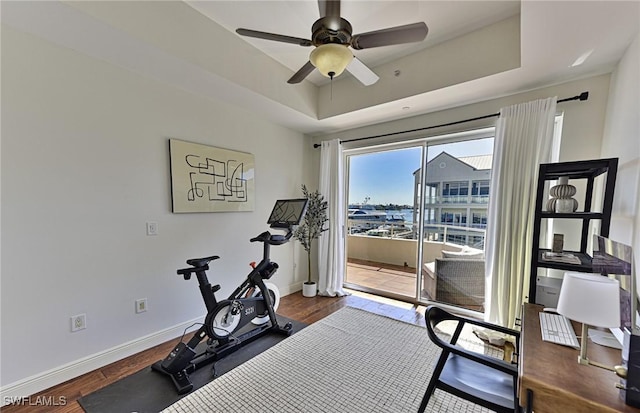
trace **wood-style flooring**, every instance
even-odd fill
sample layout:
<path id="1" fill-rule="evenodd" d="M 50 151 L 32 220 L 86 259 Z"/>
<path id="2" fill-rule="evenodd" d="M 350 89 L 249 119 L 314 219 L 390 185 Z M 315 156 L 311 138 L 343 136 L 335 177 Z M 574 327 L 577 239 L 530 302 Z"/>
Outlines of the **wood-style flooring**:
<path id="1" fill-rule="evenodd" d="M 31 404 L 5 406 L 1 407 L 2 413 L 43 412 L 70 413 L 80 413 L 85 412 L 76 400 L 88 394 L 136 372 L 165 357 L 177 343 L 179 339 L 175 339 L 88 373 L 34 395 L 30 397 Z M 417 307 L 410 304 L 356 292 L 349 296 L 332 298 L 328 297 L 321 297 L 305 298 L 298 292 L 281 298 L 280 305 L 277 312 L 286 317 L 310 324 L 315 322 L 345 306 L 358 307 L 374 313 L 380 314 L 408 322 L 424 325 L 424 307 Z M 57 401 L 58 406 L 37 406 L 38 397 L 42 400 Z"/>
<path id="2" fill-rule="evenodd" d="M 362 288 L 381 291 L 404 297 L 409 300 L 413 300 L 415 296 L 416 282 L 416 269 L 412 267 L 395 265 L 362 260 L 354 259 L 349 259 L 347 263 L 346 277 L 345 282 L 356 285 Z"/>

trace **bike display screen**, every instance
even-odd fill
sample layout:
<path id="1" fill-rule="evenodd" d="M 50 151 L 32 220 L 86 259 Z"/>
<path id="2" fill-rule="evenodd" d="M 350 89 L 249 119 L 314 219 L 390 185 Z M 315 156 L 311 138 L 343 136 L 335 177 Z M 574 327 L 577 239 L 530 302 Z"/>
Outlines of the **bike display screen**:
<path id="1" fill-rule="evenodd" d="M 308 200 L 305 198 L 297 199 L 277 200 L 267 222 L 271 227 L 282 228 L 287 228 L 299 224 L 306 210 Z"/>

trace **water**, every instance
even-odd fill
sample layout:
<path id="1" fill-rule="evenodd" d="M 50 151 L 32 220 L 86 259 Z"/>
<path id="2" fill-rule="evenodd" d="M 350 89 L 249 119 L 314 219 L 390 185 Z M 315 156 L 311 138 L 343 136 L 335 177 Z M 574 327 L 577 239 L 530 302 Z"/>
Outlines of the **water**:
<path id="1" fill-rule="evenodd" d="M 401 215 L 407 220 L 411 221 L 413 216 L 413 209 L 403 209 L 399 210 L 385 210 L 386 214 L 390 216 L 394 216 Z"/>

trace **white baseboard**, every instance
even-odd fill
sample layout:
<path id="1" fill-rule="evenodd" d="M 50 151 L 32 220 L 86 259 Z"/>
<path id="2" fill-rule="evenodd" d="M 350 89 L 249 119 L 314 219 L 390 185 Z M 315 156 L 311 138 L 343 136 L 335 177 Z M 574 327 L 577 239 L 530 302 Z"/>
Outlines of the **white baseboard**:
<path id="1" fill-rule="evenodd" d="M 302 290 L 302 282 L 296 282 L 298 283 L 288 285 L 286 289 L 284 291 L 280 291 L 281 298 L 282 297 L 283 297 L 299 291 Z"/>
<path id="2" fill-rule="evenodd" d="M 105 366 L 109 364 L 173 339 L 183 334 L 186 328 L 202 321 L 204 316 L 195 319 L 140 338 L 72 362 L 1 387 L 0 392 L 0 405 L 5 406 L 18 398 L 30 396 L 41 391 Z M 301 290 L 302 283 L 289 284 L 281 293 L 281 297 Z"/>
<path id="3" fill-rule="evenodd" d="M 27 397 L 39 392 L 107 365 L 173 339 L 182 335 L 187 327 L 192 326 L 194 322 L 202 322 L 204 316 L 190 321 L 159 331 L 112 348 L 80 359 L 7 385 L 0 388 L 0 400 L 2 407 L 21 397 Z"/>

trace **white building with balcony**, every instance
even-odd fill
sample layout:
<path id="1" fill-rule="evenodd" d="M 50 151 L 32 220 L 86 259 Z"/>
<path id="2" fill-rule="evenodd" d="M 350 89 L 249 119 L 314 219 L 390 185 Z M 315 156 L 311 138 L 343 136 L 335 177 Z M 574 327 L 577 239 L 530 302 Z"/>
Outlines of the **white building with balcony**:
<path id="1" fill-rule="evenodd" d="M 484 240 L 484 232 L 487 222 L 487 212 L 490 189 L 490 181 L 492 161 L 492 155 L 481 155 L 456 158 L 446 152 L 442 152 L 427 163 L 426 182 L 424 186 L 425 207 L 424 220 L 425 231 L 424 238 L 483 248 Z M 421 181 L 422 171 L 419 169 L 414 172 L 414 222 L 419 222 L 418 218 L 421 201 L 422 188 Z"/>

